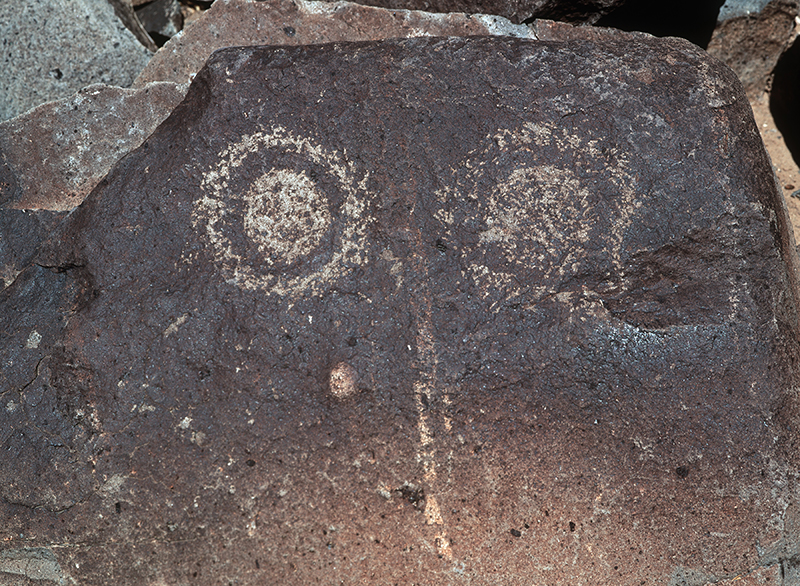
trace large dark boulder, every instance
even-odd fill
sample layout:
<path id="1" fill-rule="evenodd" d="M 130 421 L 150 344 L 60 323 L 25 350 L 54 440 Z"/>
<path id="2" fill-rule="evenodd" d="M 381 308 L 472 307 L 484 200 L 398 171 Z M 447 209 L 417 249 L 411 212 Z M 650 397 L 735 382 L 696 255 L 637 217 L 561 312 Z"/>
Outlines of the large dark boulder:
<path id="1" fill-rule="evenodd" d="M 344 583 L 453 584 L 702 584 L 757 570 L 773 577 L 797 555 L 800 511 L 794 499 L 798 417 L 796 260 L 786 215 L 747 102 L 732 72 L 686 42 L 593 32 L 591 40 L 539 41 L 506 38 L 426 39 L 296 47 L 237 48 L 218 51 L 196 78 L 185 100 L 143 145 L 121 161 L 0 294 L 0 450 L 0 572 L 25 579 L 92 584 Z"/>

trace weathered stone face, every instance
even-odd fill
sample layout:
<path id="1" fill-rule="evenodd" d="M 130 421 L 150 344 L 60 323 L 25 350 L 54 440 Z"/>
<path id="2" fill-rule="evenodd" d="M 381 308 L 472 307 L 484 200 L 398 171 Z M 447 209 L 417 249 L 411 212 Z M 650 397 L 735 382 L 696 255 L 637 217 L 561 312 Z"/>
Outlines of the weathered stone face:
<path id="1" fill-rule="evenodd" d="M 684 41 L 602 36 L 593 41 L 539 42 L 505 38 L 431 39 L 283 48 L 242 48 L 219 51 L 197 77 L 185 100 L 151 138 L 117 166 L 1 296 L 0 444 L 7 456 L 0 465 L 0 525 L 9 560 L 42 559 L 51 574 L 90 584 L 260 582 L 487 583 L 701 584 L 790 558 L 797 525 L 793 455 L 797 346 L 795 256 L 771 170 L 743 94 L 732 73 Z"/>
<path id="2" fill-rule="evenodd" d="M 624 3 L 624 0 L 456 0 L 366 0 L 360 3 L 387 8 L 396 9 L 423 10 L 433 12 L 457 12 L 499 15 L 518 23 L 536 18 L 542 18 L 577 23 L 595 23 L 604 15 L 609 13 Z"/>
<path id="3" fill-rule="evenodd" d="M 389 10 L 348 2 L 329 3 L 310 0 L 219 0 L 179 36 L 175 37 L 156 53 L 134 82 L 134 87 L 155 81 L 169 81 L 182 84 L 191 80 L 216 49 L 234 46 L 269 45 L 299 45 L 376 40 L 425 36 L 471 36 L 498 35 L 536 38 L 531 27 L 513 24 L 505 18 L 486 14 L 471 14 L 457 13 L 437 14 L 419 11 Z"/>
<path id="4" fill-rule="evenodd" d="M 3 75 L 0 79 L 0 121 L 15 117 L 34 107 L 49 101 L 66 97 L 85 86 L 98 83 L 129 86 L 148 61 L 151 55 L 122 24 L 115 16 L 114 10 L 109 2 L 92 0 L 51 1 L 33 0 L 20 0 L 3 4 L 0 8 L 0 36 L 3 40 Z"/>
<path id="5" fill-rule="evenodd" d="M 708 45 L 708 52 L 733 69 L 741 81 L 748 95 L 753 99 L 766 89 L 768 80 L 780 57 L 789 46 L 800 4 L 797 0 L 773 0 L 769 2 L 733 2 L 724 6 L 720 14 L 720 20 Z"/>
<path id="6" fill-rule="evenodd" d="M 184 97 L 187 86 L 168 83 L 152 83 L 135 90 L 98 85 L 86 87 L 69 98 L 48 103 L 13 119 L 0 123 L 0 160 L 5 164 L 7 180 L 0 179 L 0 206 L 13 209 L 68 211 L 79 205 L 119 159 L 142 143 Z"/>

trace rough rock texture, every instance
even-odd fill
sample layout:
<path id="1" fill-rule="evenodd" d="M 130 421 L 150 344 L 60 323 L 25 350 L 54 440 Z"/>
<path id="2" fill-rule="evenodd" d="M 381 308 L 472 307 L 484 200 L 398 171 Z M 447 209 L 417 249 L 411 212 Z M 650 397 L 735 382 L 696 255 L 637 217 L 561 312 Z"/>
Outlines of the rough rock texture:
<path id="1" fill-rule="evenodd" d="M 39 104 L 68 96 L 83 87 L 95 83 L 123 86 L 129 86 L 150 58 L 150 54 L 134 37 L 117 18 L 111 5 L 105 0 L 20 0 L 0 3 L 0 36 L 3 46 L 2 54 L 3 74 L 0 78 L 0 120 L 12 118 Z"/>
<path id="2" fill-rule="evenodd" d="M 0 207 L 25 211 L 6 214 L 0 225 L 0 269 L 4 283 L 10 282 L 29 259 L 60 215 L 51 212 L 69 210 L 78 205 L 106 174 L 114 163 L 142 142 L 182 99 L 189 84 L 157 83 L 139 83 L 136 91 L 96 85 L 85 88 L 72 97 L 44 105 L 33 111 L 0 124 L 0 159 L 4 164 L 0 186 Z M 297 5 L 293 2 L 219 2 L 181 41 L 160 52 L 143 76 L 188 81 L 199 69 L 214 49 L 232 45 L 322 42 L 337 40 L 361 40 L 414 35 L 466 35 L 491 34 L 550 37 L 587 36 L 594 32 L 590 29 L 573 30 L 572 26 L 539 20 L 528 27 L 514 25 L 502 18 L 489 16 L 445 15 L 380 9 L 347 3 L 334 5 L 310 3 Z M 297 33 L 287 36 L 287 26 Z"/>
<path id="3" fill-rule="evenodd" d="M 64 211 L 78 206 L 119 159 L 142 143 L 183 98 L 188 87 L 170 83 L 153 83 L 139 89 L 126 89 L 101 85 L 88 86 L 70 97 L 43 105 L 25 114 L 0 124 L 0 159 L 5 165 L 5 181 L 0 184 L 0 206 L 5 208 Z"/>
<path id="4" fill-rule="evenodd" d="M 158 41 L 159 45 L 163 45 L 167 40 L 175 35 L 182 29 L 183 23 L 183 18 L 178 0 L 155 0 L 143 6 L 136 10 L 136 14 L 143 26 L 150 36 Z"/>
<path id="5" fill-rule="evenodd" d="M 726 0 L 719 10 L 718 22 L 723 22 L 730 19 L 745 16 L 756 15 L 762 11 L 770 2 L 770 0 Z"/>
<path id="6" fill-rule="evenodd" d="M 12 282 L 20 270 L 28 265 L 36 249 L 66 212 L 80 204 L 119 159 L 142 143 L 182 99 L 188 86 L 169 83 L 154 83 L 137 90 L 124 89 L 98 85 L 89 86 L 71 97 L 43 105 L 13 119 L 0 123 L 0 270 L 1 288 Z"/>
<path id="7" fill-rule="evenodd" d="M 66 212 L 62 212 L 43 210 L 33 211 L 3 208 L 0 212 L 0 289 L 10 285 L 14 281 L 21 270 L 29 265 L 33 259 L 40 243 L 48 238 L 57 224 L 66 216 Z M 0 186 L 4 183 L 0 175 Z"/>
<path id="8" fill-rule="evenodd" d="M 743 93 L 731 71 L 684 41 L 610 36 L 594 40 L 536 41 L 508 38 L 428 39 L 302 47 L 237 48 L 216 52 L 173 114 L 139 149 L 121 161 L 0 296 L 0 396 L 0 544 L 0 570 L 40 567 L 59 579 L 81 584 L 358 583 L 393 584 L 704 584 L 792 562 L 800 542 L 800 503 L 796 503 L 798 379 L 796 256 L 772 172 Z"/>
<path id="9" fill-rule="evenodd" d="M 715 29 L 707 49 L 709 53 L 722 61 L 734 71 L 742 82 L 749 97 L 753 98 L 765 90 L 768 80 L 780 57 L 789 45 L 800 5 L 799 0 L 774 0 L 765 5 L 760 11 L 747 14 L 741 14 L 745 9 L 741 6 L 731 7 L 720 13 L 721 21 Z M 723 20 L 722 16 L 736 15 Z"/>
<path id="10" fill-rule="evenodd" d="M 440 13 L 457 12 L 501 15 L 515 23 L 521 23 L 538 18 L 556 20 L 575 23 L 596 23 L 602 16 L 611 12 L 619 6 L 624 4 L 625 0 L 363 0 L 363 4 L 393 9 L 421 10 Z"/>
<path id="11" fill-rule="evenodd" d="M 192 26 L 170 41 L 157 53 L 135 81 L 135 86 L 155 81 L 187 82 L 199 71 L 214 50 L 231 46 L 274 45 L 299 45 L 346 41 L 360 41 L 425 36 L 503 35 L 521 37 L 533 36 L 529 27 L 515 25 L 503 18 L 489 15 L 437 14 L 415 11 L 393 11 L 346 2 L 331 3 L 301 0 L 218 0 Z"/>

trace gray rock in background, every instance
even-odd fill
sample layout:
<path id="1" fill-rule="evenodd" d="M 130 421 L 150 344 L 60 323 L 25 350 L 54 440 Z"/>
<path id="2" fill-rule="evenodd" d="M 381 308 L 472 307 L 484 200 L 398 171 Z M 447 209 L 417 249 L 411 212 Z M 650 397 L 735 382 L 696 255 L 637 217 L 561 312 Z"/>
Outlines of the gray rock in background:
<path id="1" fill-rule="evenodd" d="M 0 0 L 0 37 L 2 41 L 2 61 L 3 75 L 0 79 L 0 120 L 12 118 L 42 103 L 68 96 L 77 90 L 94 83 L 101 83 L 125 87 L 130 85 L 138 73 L 149 61 L 151 54 L 134 37 L 117 18 L 111 5 L 105 0 Z"/>
<path id="2" fill-rule="evenodd" d="M 796 0 L 773 0 L 767 3 L 758 0 L 746 2 L 728 2 L 721 9 L 718 24 L 713 33 L 707 49 L 709 53 L 722 61 L 734 71 L 742 82 L 748 97 L 752 99 L 766 90 L 769 79 L 780 57 L 788 48 L 792 35 L 800 3 Z"/>
<path id="3" fill-rule="evenodd" d="M 769 4 L 769 0 L 727 0 L 720 9 L 718 20 L 720 22 L 733 18 L 759 13 Z"/>

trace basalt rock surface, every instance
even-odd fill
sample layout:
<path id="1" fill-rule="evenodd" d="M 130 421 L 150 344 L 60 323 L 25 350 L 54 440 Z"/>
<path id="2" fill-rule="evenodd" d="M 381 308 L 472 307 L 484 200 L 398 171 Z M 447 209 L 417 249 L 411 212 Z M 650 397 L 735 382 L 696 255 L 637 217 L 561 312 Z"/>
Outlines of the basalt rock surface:
<path id="1" fill-rule="evenodd" d="M 183 98 L 188 86 L 169 83 L 153 83 L 134 90 L 98 85 L 89 86 L 71 97 L 44 104 L 20 116 L 0 123 L 0 280 L 0 289 L 12 282 L 18 273 L 29 264 L 39 245 L 67 212 L 81 203 L 120 158 L 140 145 Z"/>
<path id="2" fill-rule="evenodd" d="M 592 24 L 624 3 L 624 0 L 461 0 L 363 0 L 363 4 L 393 9 L 403 9 L 447 13 L 447 12 L 492 14 L 505 17 L 515 23 L 521 23 L 539 18 L 556 20 L 573 23 Z"/>
<path id="3" fill-rule="evenodd" d="M 504 18 L 487 14 L 469 15 L 462 13 L 439 14 L 417 11 L 389 10 L 347 2 L 326 2 L 299 0 L 217 0 L 210 8 L 179 36 L 170 40 L 153 58 L 135 80 L 134 87 L 155 81 L 188 82 L 201 68 L 214 51 L 224 47 L 260 45 L 298 45 L 375 40 L 421 36 L 450 36 L 499 35 L 535 38 L 535 33 L 527 26 L 515 25 Z"/>
<path id="4" fill-rule="evenodd" d="M 744 94 L 732 72 L 685 41 L 595 33 L 594 40 L 541 41 L 507 38 L 423 39 L 300 47 L 235 48 L 218 51 L 195 79 L 184 101 L 140 148 L 124 158 L 0 294 L 0 449 L 0 574 L 83 584 L 237 583 L 705 584 L 794 562 L 800 535 L 800 505 L 796 501 L 798 400 L 797 263 L 780 196 Z"/>
<path id="5" fill-rule="evenodd" d="M 767 3 L 756 3 L 750 2 L 729 4 L 724 5 L 720 13 L 720 21 L 715 29 L 708 46 L 708 52 L 733 69 L 744 86 L 746 92 L 750 98 L 754 98 L 767 89 L 768 80 L 781 56 L 789 46 L 800 4 L 797 0 L 773 0 Z"/>
<path id="6" fill-rule="evenodd" d="M 119 159 L 139 146 L 182 100 L 188 87 L 170 83 L 153 83 L 137 89 L 127 89 L 99 84 L 86 87 L 72 96 L 45 104 L 25 114 L 0 124 L 0 160 L 5 166 L 6 180 L 0 183 L 0 206 L 13 209 L 67 211 L 79 205 Z"/>
<path id="7" fill-rule="evenodd" d="M 14 117 L 40 104 L 65 97 L 90 84 L 103 83 L 110 85 L 129 86 L 151 57 L 150 52 L 138 42 L 117 17 L 111 4 L 105 0 L 21 0 L 14 2 L 4 2 L 0 8 L 0 37 L 2 41 L 2 63 L 4 75 L 0 79 L 0 121 Z"/>

